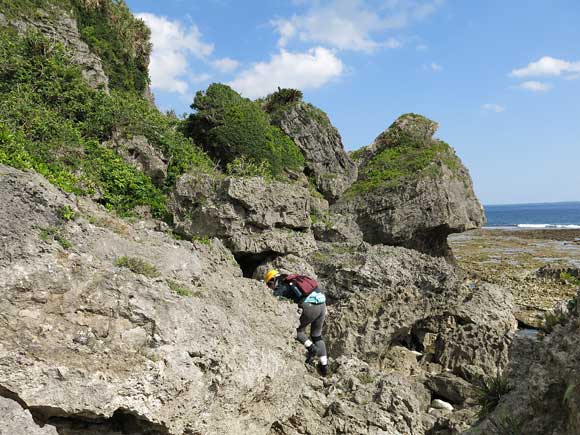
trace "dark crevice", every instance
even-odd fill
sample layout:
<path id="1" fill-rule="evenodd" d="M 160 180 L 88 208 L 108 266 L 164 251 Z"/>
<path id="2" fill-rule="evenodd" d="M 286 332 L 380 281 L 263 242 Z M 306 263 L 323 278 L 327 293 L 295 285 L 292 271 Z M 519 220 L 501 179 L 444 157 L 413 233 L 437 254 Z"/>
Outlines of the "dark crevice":
<path id="1" fill-rule="evenodd" d="M 267 262 L 274 260 L 278 255 L 278 254 L 272 251 L 262 252 L 264 253 L 255 254 L 249 253 L 235 254 L 234 256 L 242 271 L 244 277 L 249 278 L 253 278 L 254 273 L 259 266 Z"/>
<path id="2" fill-rule="evenodd" d="M 30 412 L 35 423 L 40 427 L 47 425 L 54 427 L 59 435 L 169 435 L 169 430 L 163 425 L 151 422 L 133 411 L 119 407 L 110 418 L 93 414 L 93 411 L 88 411 L 81 414 L 69 414 L 61 408 L 48 406 L 29 406 L 15 393 L 0 385 L 0 396 L 15 401 L 25 410 Z"/>

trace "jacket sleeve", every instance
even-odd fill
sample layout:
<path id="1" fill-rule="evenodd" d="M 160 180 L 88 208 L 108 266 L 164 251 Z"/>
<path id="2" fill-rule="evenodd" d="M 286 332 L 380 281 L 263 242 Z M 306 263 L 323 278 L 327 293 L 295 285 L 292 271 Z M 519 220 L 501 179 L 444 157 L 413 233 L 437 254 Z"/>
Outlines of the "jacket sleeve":
<path id="1" fill-rule="evenodd" d="M 289 291 L 290 290 L 286 284 L 282 282 L 280 282 L 273 291 L 273 295 L 279 297 L 287 298 L 291 298 Z"/>

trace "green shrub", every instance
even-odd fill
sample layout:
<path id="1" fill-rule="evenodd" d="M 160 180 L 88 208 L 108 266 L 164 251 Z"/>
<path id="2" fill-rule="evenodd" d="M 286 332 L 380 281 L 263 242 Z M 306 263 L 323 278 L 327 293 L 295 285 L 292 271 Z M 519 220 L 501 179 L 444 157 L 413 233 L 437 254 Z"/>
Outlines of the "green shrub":
<path id="1" fill-rule="evenodd" d="M 270 174 L 275 177 L 282 177 L 284 169 L 299 169 L 303 166 L 304 158 L 296 145 L 278 128 L 270 125 L 269 118 L 261 109 L 258 103 L 243 98 L 228 86 L 221 84 L 211 84 L 205 92 L 198 92 L 191 107 L 196 110 L 184 123 L 183 129 L 187 136 L 191 137 L 225 168 L 227 164 L 242 156 L 257 165 L 268 164 Z"/>
<path id="2" fill-rule="evenodd" d="M 577 277 L 567 272 L 561 272 L 560 274 L 560 278 L 564 283 L 577 286 L 580 286 L 580 278 Z"/>
<path id="3" fill-rule="evenodd" d="M 231 176 L 246 177 L 250 177 L 259 176 L 267 179 L 271 177 L 271 171 L 269 163 L 267 161 L 263 161 L 258 164 L 248 159 L 244 156 L 236 158 L 226 166 L 226 174 Z"/>
<path id="4" fill-rule="evenodd" d="M 125 91 L 113 91 L 110 95 L 100 90 L 91 89 L 82 77 L 79 67 L 73 64 L 69 55 L 63 47 L 35 33 L 20 37 L 7 29 L 0 34 L 0 162 L 21 169 L 34 169 L 54 184 L 68 192 L 96 195 L 97 201 L 122 215 L 130 215 L 135 206 L 148 206 L 155 217 L 168 218 L 164 191 L 169 190 L 178 176 L 189 170 L 212 171 L 214 164 L 193 142 L 178 131 L 178 119 L 163 114 L 137 93 Z M 164 189 L 156 188 L 150 178 L 127 163 L 113 151 L 101 143 L 111 139 L 114 133 L 123 135 L 144 134 L 169 162 L 168 175 Z"/>
<path id="5" fill-rule="evenodd" d="M 476 387 L 476 398 L 477 402 L 481 407 L 479 414 L 480 417 L 484 417 L 491 413 L 497 406 L 501 398 L 512 390 L 512 388 L 506 376 L 498 374 L 496 377 L 489 379 L 483 381 L 480 387 Z"/>
<path id="6" fill-rule="evenodd" d="M 76 219 L 77 215 L 75 211 L 68 205 L 64 205 L 66 206 L 61 206 L 58 210 L 58 215 L 60 219 L 66 222 L 66 221 L 70 221 Z"/>
<path id="7" fill-rule="evenodd" d="M 159 276 L 160 274 L 156 267 L 150 264 L 141 258 L 123 256 L 116 259 L 115 264 L 116 266 L 128 268 L 128 269 L 137 274 L 140 274 L 150 278 L 154 278 Z"/>
<path id="8" fill-rule="evenodd" d="M 50 242 L 55 241 L 60 244 L 63 249 L 68 249 L 72 247 L 72 243 L 67 240 L 61 233 L 60 229 L 56 227 L 40 227 L 40 233 L 39 235 L 40 239 L 46 242 Z"/>

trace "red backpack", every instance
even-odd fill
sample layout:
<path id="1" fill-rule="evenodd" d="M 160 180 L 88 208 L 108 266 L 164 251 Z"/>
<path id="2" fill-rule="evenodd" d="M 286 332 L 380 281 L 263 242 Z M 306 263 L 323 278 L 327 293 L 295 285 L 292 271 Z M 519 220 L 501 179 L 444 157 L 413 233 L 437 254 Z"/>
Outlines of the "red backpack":
<path id="1" fill-rule="evenodd" d="M 296 287 L 301 293 L 300 297 L 305 297 L 318 289 L 318 285 L 317 281 L 307 276 L 297 274 L 293 274 L 285 277 L 284 282 L 288 283 L 292 287 Z"/>

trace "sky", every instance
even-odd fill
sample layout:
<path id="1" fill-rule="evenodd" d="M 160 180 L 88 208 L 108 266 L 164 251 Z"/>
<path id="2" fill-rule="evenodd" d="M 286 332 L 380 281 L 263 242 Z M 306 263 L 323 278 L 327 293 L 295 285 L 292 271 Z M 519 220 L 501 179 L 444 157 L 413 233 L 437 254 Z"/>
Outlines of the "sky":
<path id="1" fill-rule="evenodd" d="M 571 201 L 580 201 L 580 27 L 580 2 L 576 0 L 184 0 L 126 0 L 131 10 L 151 27 L 153 48 L 150 70 L 154 95 L 159 108 L 187 114 L 196 92 L 215 82 L 227 83 L 243 95 L 254 100 L 283 86 L 302 89 L 306 100 L 324 110 L 341 133 L 346 150 L 354 150 L 369 144 L 402 113 L 417 112 L 439 123 L 437 137 L 452 145 L 471 173 L 477 195 L 484 204 Z"/>

